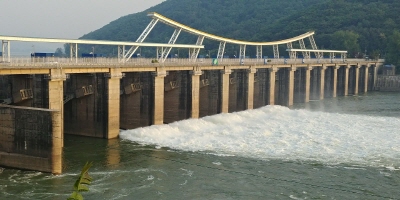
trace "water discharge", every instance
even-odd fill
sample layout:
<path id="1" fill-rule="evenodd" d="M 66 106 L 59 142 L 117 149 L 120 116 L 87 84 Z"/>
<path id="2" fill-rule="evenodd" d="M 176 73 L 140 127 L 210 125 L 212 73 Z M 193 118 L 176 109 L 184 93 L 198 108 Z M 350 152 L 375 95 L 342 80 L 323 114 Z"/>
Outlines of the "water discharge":
<path id="1" fill-rule="evenodd" d="M 259 109 L 205 117 L 200 119 L 192 119 L 181 121 L 166 125 L 160 125 L 124 131 L 119 135 L 122 139 L 136 142 L 145 145 L 154 145 L 158 147 L 165 147 L 185 151 L 206 152 L 221 155 L 228 155 L 253 158 L 266 160 L 271 159 L 277 159 L 303 161 L 314 161 L 329 164 L 337 164 L 341 163 L 355 165 L 382 167 L 389 167 L 395 169 L 400 168 L 400 147 L 398 143 L 400 139 L 400 118 L 318 112 L 303 110 L 293 110 L 280 106 L 267 106 Z"/>

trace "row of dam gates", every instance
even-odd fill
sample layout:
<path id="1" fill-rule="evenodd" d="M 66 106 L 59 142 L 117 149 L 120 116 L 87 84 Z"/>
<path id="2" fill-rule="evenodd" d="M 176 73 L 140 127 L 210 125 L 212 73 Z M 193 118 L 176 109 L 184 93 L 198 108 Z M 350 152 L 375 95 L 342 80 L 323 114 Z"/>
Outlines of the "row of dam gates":
<path id="1" fill-rule="evenodd" d="M 12 68 L 0 70 L 0 92 L 4 102 L 0 109 L 0 165 L 57 173 L 61 173 L 62 165 L 62 150 L 64 133 L 85 136 L 111 139 L 118 137 L 120 129 L 131 129 L 153 125 L 158 125 L 191 118 L 197 118 L 222 113 L 234 112 L 261 107 L 267 105 L 279 105 L 290 106 L 297 102 L 305 102 L 344 95 L 356 95 L 373 89 L 378 67 L 382 62 L 359 61 L 352 63 L 349 58 L 347 63 L 259 65 L 251 66 L 242 65 L 220 66 L 176 66 L 130 67 L 124 68 L 104 66 L 89 67 L 39 68 Z M 12 105 L 6 105 L 8 101 Z"/>
<path id="2" fill-rule="evenodd" d="M 0 36 L 2 43 L 2 60 L 0 64 L 0 166 L 42 171 L 57 174 L 62 173 L 62 161 L 64 141 L 64 133 L 91 137 L 111 139 L 117 138 L 121 129 L 131 129 L 153 125 L 165 124 L 181 120 L 257 108 L 267 105 L 279 105 L 290 106 L 297 102 L 305 102 L 338 96 L 355 95 L 373 90 L 379 66 L 383 65 L 384 60 L 346 59 L 346 51 L 318 50 L 311 32 L 289 39 L 273 42 L 248 42 L 224 38 L 199 31 L 183 25 L 155 13 L 149 13 L 153 19 L 136 42 L 30 38 L 7 36 Z M 27 59 L 11 57 L 10 41 L 70 43 L 70 58 L 31 58 Z M 118 45 L 118 59 L 97 58 L 83 59 L 78 58 L 78 44 Z M 145 43 L 143 42 L 158 20 L 176 29 L 167 44 Z M 205 37 L 220 42 L 217 59 L 197 59 Z M 130 59 L 137 49 L 143 47 L 157 47 L 156 60 L 142 58 Z M 199 36 L 195 45 L 183 45 L 175 44 L 176 39 L 182 30 Z M 225 43 L 240 45 L 239 59 L 224 59 Z M 188 59 L 166 59 L 172 48 L 189 48 L 190 55 Z M 274 57 L 270 59 L 262 59 L 263 46 L 273 46 Z M 257 59 L 249 59 L 245 56 L 246 46 L 256 46 Z M 287 45 L 289 58 L 285 59 L 280 58 L 278 45 Z M 303 38 L 309 38 L 312 49 L 306 49 Z M 293 49 L 293 42 L 300 42 L 300 49 Z M 298 59 L 297 52 L 303 52 L 302 58 Z M 315 58 L 311 58 L 310 52 L 315 53 Z M 329 54 L 330 58 L 323 58 L 324 54 Z M 125 45 L 133 47 L 126 51 Z M 341 54 L 340 58 L 336 58 L 334 54 Z"/>

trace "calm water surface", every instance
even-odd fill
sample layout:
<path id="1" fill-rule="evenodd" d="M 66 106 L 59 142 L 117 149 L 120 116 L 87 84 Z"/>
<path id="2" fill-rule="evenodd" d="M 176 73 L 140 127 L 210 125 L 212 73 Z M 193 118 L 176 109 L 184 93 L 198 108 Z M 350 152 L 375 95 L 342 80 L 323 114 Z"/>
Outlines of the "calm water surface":
<path id="1" fill-rule="evenodd" d="M 86 161 L 93 161 L 94 165 L 89 171 L 94 180 L 89 192 L 83 194 L 86 199 L 400 199 L 400 93 L 371 93 L 365 95 L 342 97 L 296 105 L 291 109 L 278 106 L 269 106 L 254 110 L 208 117 L 198 120 L 187 120 L 167 125 L 157 126 L 121 132 L 121 139 L 108 141 L 83 137 L 67 136 L 65 140 L 64 167 L 64 175 L 56 176 L 44 173 L 0 168 L 0 199 L 65 199 L 71 194 L 73 185 L 80 170 Z"/>

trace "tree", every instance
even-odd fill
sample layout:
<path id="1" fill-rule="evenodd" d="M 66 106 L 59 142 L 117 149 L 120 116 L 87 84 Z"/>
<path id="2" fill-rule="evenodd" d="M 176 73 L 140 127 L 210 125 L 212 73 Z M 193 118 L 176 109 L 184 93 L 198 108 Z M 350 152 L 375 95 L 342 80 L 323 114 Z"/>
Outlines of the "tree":
<path id="1" fill-rule="evenodd" d="M 62 48 L 57 48 L 55 52 L 55 56 L 58 57 L 63 57 L 64 55 Z"/>
<path id="2" fill-rule="evenodd" d="M 380 58 L 380 51 L 379 50 L 375 50 L 370 54 L 370 58 L 376 60 Z"/>
<path id="3" fill-rule="evenodd" d="M 342 31 L 337 31 L 332 35 L 331 44 L 334 49 L 341 50 L 347 50 L 350 55 L 350 57 L 352 57 L 358 53 L 359 51 L 360 53 L 360 47 L 358 41 L 359 36 L 357 33 L 350 31 L 344 31 L 340 30 Z"/>
<path id="4" fill-rule="evenodd" d="M 399 71 L 400 67 L 400 52 L 399 54 L 400 46 L 400 33 L 398 30 L 394 30 L 396 31 L 393 31 L 392 35 L 389 36 L 388 40 L 387 49 L 387 53 L 385 58 L 386 63 L 392 64 L 397 66 L 397 70 L 395 71 Z"/>

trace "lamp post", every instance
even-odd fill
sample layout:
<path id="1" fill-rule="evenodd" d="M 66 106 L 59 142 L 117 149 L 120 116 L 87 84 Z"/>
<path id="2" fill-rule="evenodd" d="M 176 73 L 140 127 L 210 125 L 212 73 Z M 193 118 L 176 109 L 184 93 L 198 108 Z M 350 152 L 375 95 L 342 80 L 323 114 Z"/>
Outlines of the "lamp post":
<path id="1" fill-rule="evenodd" d="M 32 53 L 33 57 L 33 62 L 35 62 L 35 56 L 36 58 L 35 53 L 35 47 L 36 46 L 32 45 L 33 51 Z M 32 60 L 32 59 L 31 58 L 31 60 Z"/>

